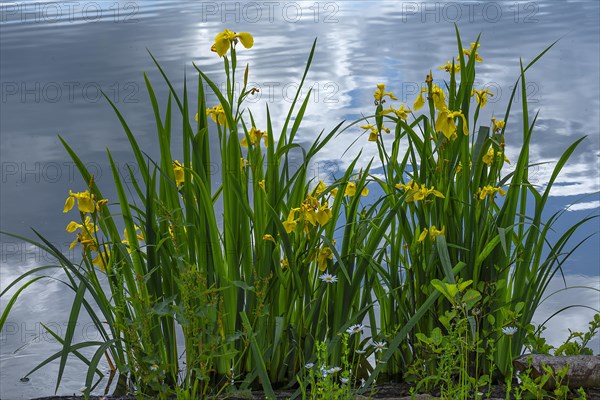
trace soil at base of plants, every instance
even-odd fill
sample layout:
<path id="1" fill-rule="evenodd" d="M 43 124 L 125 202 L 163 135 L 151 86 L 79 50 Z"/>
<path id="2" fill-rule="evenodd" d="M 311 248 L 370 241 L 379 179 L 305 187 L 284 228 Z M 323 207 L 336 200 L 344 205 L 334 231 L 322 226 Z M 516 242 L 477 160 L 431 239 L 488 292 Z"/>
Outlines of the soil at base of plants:
<path id="1" fill-rule="evenodd" d="M 410 386 L 406 384 L 390 383 L 382 385 L 377 385 L 372 394 L 367 393 L 355 396 L 357 400 L 377 399 L 400 400 L 411 400 L 410 391 Z M 219 397 L 219 399 L 238 400 L 242 400 L 265 399 L 264 393 L 259 391 L 251 391 L 238 394 L 231 394 Z M 489 400 L 505 400 L 505 387 L 500 385 L 492 386 L 489 398 L 485 392 L 482 398 Z M 136 396 L 130 395 L 117 397 L 109 396 L 90 396 L 90 400 L 137 400 Z M 80 400 L 85 398 L 79 395 L 71 396 L 53 396 L 34 399 L 35 400 Z M 414 397 L 417 400 L 435 399 L 439 397 L 439 390 L 428 394 L 419 394 Z M 286 391 L 280 390 L 275 392 L 278 400 L 288 399 L 293 395 L 294 391 Z M 600 388 L 588 390 L 588 399 L 600 399 Z"/>

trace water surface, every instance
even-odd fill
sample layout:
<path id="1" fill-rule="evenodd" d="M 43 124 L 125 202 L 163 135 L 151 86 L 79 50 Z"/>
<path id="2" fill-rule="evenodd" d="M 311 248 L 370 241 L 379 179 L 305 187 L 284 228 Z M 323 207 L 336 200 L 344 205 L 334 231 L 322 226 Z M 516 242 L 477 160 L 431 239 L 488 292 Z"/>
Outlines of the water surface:
<path id="1" fill-rule="evenodd" d="M 429 69 L 438 81 L 446 76 L 436 68 L 457 54 L 453 23 L 458 25 L 465 45 L 481 34 L 481 58 L 476 87 L 488 87 L 495 94 L 480 116 L 480 122 L 502 114 L 519 73 L 519 57 L 527 63 L 555 40 L 561 39 L 527 74 L 530 113 L 540 112 L 531 150 L 533 160 L 555 162 L 569 144 L 581 136 L 588 136 L 563 172 L 547 205 L 550 213 L 574 204 L 556 227 L 558 231 L 589 214 L 598 214 L 600 135 L 599 71 L 600 2 L 440 2 L 430 3 L 385 1 L 261 2 L 101 1 L 71 3 L 49 2 L 1 3 L 0 68 L 2 88 L 0 113 L 2 177 L 0 195 L 1 230 L 32 236 L 31 226 L 66 251 L 71 238 L 63 229 L 72 217 L 61 212 L 69 188 L 80 192 L 85 186 L 56 136 L 63 136 L 89 166 L 106 196 L 114 199 L 105 148 L 109 147 L 123 173 L 132 158 L 119 122 L 100 95 L 100 88 L 117 104 L 147 154 L 157 156 L 156 128 L 142 74 L 146 71 L 164 105 L 167 91 L 147 51 L 157 58 L 178 89 L 182 89 L 184 73 L 195 80 L 194 62 L 219 82 L 224 82 L 219 59 L 209 49 L 216 34 L 226 27 L 238 31 L 250 31 L 255 37 L 255 47 L 238 51 L 240 66 L 250 62 L 250 81 L 262 91 L 250 103 L 259 125 L 264 127 L 267 103 L 279 129 L 299 81 L 313 40 L 319 38 L 307 86 L 314 89 L 298 139 L 308 144 L 324 129 L 329 130 L 342 120 L 350 121 L 373 112 L 372 92 L 381 81 L 410 107 Z M 50 281 L 30 289 L 16 306 L 1 336 L 1 398 L 26 398 L 53 394 L 57 364 L 35 373 L 27 384 L 18 379 L 60 346 L 44 334 L 40 321 L 63 329 L 72 297 L 59 281 Z M 366 165 L 377 152 L 358 128 L 350 129 L 323 150 L 313 173 L 321 177 L 342 168 L 362 149 L 361 165 Z M 50 262 L 42 254 L 12 239 L 1 237 L 1 288 L 27 269 Z M 599 239 L 594 235 L 565 265 L 568 285 L 588 284 L 599 288 Z M 577 302 L 600 308 L 600 299 L 595 291 L 581 290 L 548 300 L 538 314 L 538 322 L 563 307 Z M 556 343 L 565 337 L 567 326 L 582 329 L 590 315 L 589 310 L 571 309 L 555 319 L 550 340 Z M 518 99 L 506 136 L 508 157 L 515 160 L 519 151 L 521 103 Z M 59 393 L 68 394 L 79 391 L 81 365 L 74 359 Z M 540 166 L 531 171 L 533 183 L 543 186 L 550 176 L 551 166 Z M 593 222 L 580 236 L 598 231 L 598 224 Z M 82 323 L 78 338 L 93 335 Z M 341 157 L 348 144 L 358 138 L 357 144 Z"/>

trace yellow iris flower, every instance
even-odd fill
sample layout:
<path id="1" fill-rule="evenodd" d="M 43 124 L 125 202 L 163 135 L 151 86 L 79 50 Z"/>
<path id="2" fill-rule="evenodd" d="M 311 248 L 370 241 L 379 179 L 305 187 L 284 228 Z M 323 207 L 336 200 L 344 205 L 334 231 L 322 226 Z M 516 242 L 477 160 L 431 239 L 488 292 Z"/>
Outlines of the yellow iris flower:
<path id="1" fill-rule="evenodd" d="M 482 109 L 485 105 L 486 105 L 488 96 L 493 97 L 493 95 L 487 88 L 483 90 L 481 90 L 473 89 L 471 95 L 472 96 L 476 96 L 477 105 L 478 103 Z"/>
<path id="2" fill-rule="evenodd" d="M 484 200 L 486 196 L 494 197 L 495 193 L 499 193 L 503 197 L 506 193 L 507 192 L 500 187 L 495 187 L 488 185 L 487 185 L 483 187 L 478 189 L 475 193 L 475 194 L 479 199 L 480 200 Z"/>
<path id="3" fill-rule="evenodd" d="M 460 64 L 455 63 L 454 66 L 454 71 L 452 68 L 452 62 L 450 61 L 446 61 L 448 62 L 444 65 L 438 67 L 438 69 L 444 70 L 449 73 L 452 73 L 452 70 L 455 74 L 458 73 L 460 70 Z"/>
<path id="4" fill-rule="evenodd" d="M 75 222 L 76 221 L 72 221 L 67 225 L 66 230 L 67 232 L 72 233 L 79 229 L 82 232 L 78 232 L 75 240 L 69 245 L 69 250 L 73 249 L 77 243 L 81 243 L 85 251 L 86 250 L 97 250 L 97 243 L 92 234 L 98 230 L 98 226 L 92 221 L 89 215 L 85 219 L 83 225 Z"/>
<path id="5" fill-rule="evenodd" d="M 206 109 L 206 115 L 211 117 L 214 122 L 225 127 L 227 127 L 227 121 L 225 113 L 223 108 L 221 104 Z"/>
<path id="6" fill-rule="evenodd" d="M 353 182 L 348 182 L 344 193 L 345 196 L 349 196 L 351 197 L 356 195 L 356 184 Z M 369 193 L 369 192 L 368 188 L 364 187 L 361 192 L 361 196 L 366 197 Z"/>
<path id="7" fill-rule="evenodd" d="M 318 225 L 323 226 L 327 224 L 332 218 L 332 214 L 327 201 L 320 203 L 313 195 L 308 195 L 301 205 L 300 210 L 303 219 L 308 222 L 314 226 Z M 308 234 L 308 226 L 305 226 L 305 230 L 306 230 Z"/>
<path id="8" fill-rule="evenodd" d="M 408 118 L 408 113 L 412 112 L 411 111 L 410 109 L 405 108 L 405 104 L 402 104 L 397 110 L 392 107 L 381 112 L 381 115 L 384 115 L 392 113 L 396 115 L 396 117 L 400 119 L 405 120 Z"/>
<path id="9" fill-rule="evenodd" d="M 250 33 L 246 32 L 242 32 L 238 33 L 225 29 L 224 31 L 216 35 L 214 44 L 212 45 L 211 50 L 217 53 L 219 57 L 223 57 L 227 52 L 230 48 L 231 44 L 237 44 L 238 40 L 240 41 L 245 48 L 251 48 L 254 43 L 254 38 Z"/>
<path id="10" fill-rule="evenodd" d="M 317 261 L 318 267 L 321 272 L 324 272 L 327 268 L 328 264 L 328 260 L 333 260 L 333 254 L 332 250 L 328 247 L 325 247 L 321 248 L 317 256 Z"/>
<path id="11" fill-rule="evenodd" d="M 499 151 L 497 152 L 496 153 L 492 147 L 490 147 L 487 152 L 482 158 L 482 161 L 489 166 L 494 162 L 495 157 L 500 157 L 502 156 L 506 162 L 510 163 L 509 159 L 508 159 L 504 153 Z"/>
<path id="12" fill-rule="evenodd" d="M 138 226 L 134 224 L 134 227 L 137 238 L 139 241 L 143 241 L 145 240 L 141 233 L 141 228 Z M 124 239 L 122 241 L 123 244 L 129 245 L 128 237 L 127 232 L 127 228 L 124 228 L 123 235 Z"/>
<path id="13" fill-rule="evenodd" d="M 274 237 L 270 234 L 264 234 L 262 238 L 265 241 L 271 241 L 275 243 L 275 241 Z"/>
<path id="14" fill-rule="evenodd" d="M 467 122 L 465 117 L 461 111 L 451 111 L 446 108 L 439 112 L 435 124 L 435 128 L 437 132 L 441 131 L 448 140 L 454 140 L 457 136 L 456 132 L 457 128 L 454 118 L 461 117 L 463 121 L 463 133 L 468 136 L 468 127 Z"/>
<path id="15" fill-rule="evenodd" d="M 459 161 L 458 165 L 455 170 L 456 174 L 458 174 L 462 171 L 463 167 L 462 162 Z M 472 162 L 470 160 L 469 164 L 469 168 L 473 167 L 472 166 Z"/>
<path id="16" fill-rule="evenodd" d="M 361 129 L 370 130 L 368 141 L 376 141 L 379 136 L 379 132 L 376 126 L 375 126 L 371 124 L 367 124 L 367 125 L 360 126 Z M 384 131 L 389 134 L 391 132 L 389 128 L 385 127 L 382 123 L 381 130 Z"/>
<path id="17" fill-rule="evenodd" d="M 502 120 L 495 120 L 497 119 L 492 117 L 491 119 L 492 125 L 492 131 L 496 133 L 501 131 L 505 126 L 505 122 Z"/>
<path id="18" fill-rule="evenodd" d="M 442 228 L 442 230 L 438 230 L 434 225 L 429 228 L 424 228 L 419 237 L 417 240 L 419 242 L 423 242 L 428 235 L 430 239 L 433 242 L 437 236 L 441 234 L 445 235 L 445 227 Z"/>
<path id="19" fill-rule="evenodd" d="M 250 139 L 250 144 L 253 145 L 257 143 L 260 143 L 260 139 L 262 138 L 265 146 L 268 146 L 268 134 L 259 130 L 254 127 L 252 127 L 250 131 L 249 130 L 248 135 Z M 243 147 L 247 148 L 248 146 L 248 141 L 246 136 L 244 136 L 241 141 L 240 143 Z"/>
<path id="20" fill-rule="evenodd" d="M 315 196 L 308 194 L 306 198 L 302 203 L 299 208 L 293 208 L 288 215 L 287 219 L 283 223 L 284 228 L 288 234 L 296 229 L 298 221 L 300 220 L 304 221 L 304 231 L 308 236 L 310 233 L 311 226 L 325 226 L 332 218 L 332 213 L 326 200 L 320 203 Z M 297 211 L 301 212 L 299 218 L 295 218 Z"/>
<path id="21" fill-rule="evenodd" d="M 428 188 L 423 184 L 419 184 L 412 179 L 408 184 L 396 184 L 395 188 L 403 190 L 407 193 L 406 198 L 406 202 L 411 202 L 424 200 L 431 195 L 441 198 L 445 198 L 445 196 L 434 187 Z"/>
<path id="22" fill-rule="evenodd" d="M 477 62 L 482 62 L 483 60 L 475 50 L 480 47 L 480 44 L 477 44 L 476 48 L 474 42 L 471 42 L 470 47 L 470 49 L 463 49 L 463 54 L 469 56 L 467 57 L 471 57 L 472 54 L 474 54 L 476 63 Z"/>
<path id="23" fill-rule="evenodd" d="M 440 88 L 437 84 L 433 84 L 431 92 L 431 97 L 433 101 L 435 108 L 440 111 L 446 109 L 445 94 L 442 88 Z M 425 98 L 424 100 L 423 94 L 428 92 L 428 88 L 422 88 L 418 96 L 413 105 L 413 109 L 416 111 L 423 107 L 425 103 Z"/>
<path id="24" fill-rule="evenodd" d="M 297 219 L 294 219 L 295 215 L 296 212 L 300 210 L 300 208 L 293 208 L 288 215 L 287 220 L 283 222 L 283 225 L 285 229 L 288 234 L 292 232 L 296 229 L 297 223 Z"/>
<path id="25" fill-rule="evenodd" d="M 174 160 L 172 164 L 175 178 L 177 186 L 179 187 L 183 185 L 184 183 L 184 165 L 177 160 Z"/>
<path id="26" fill-rule="evenodd" d="M 73 208 L 75 204 L 76 199 L 79 211 L 83 213 L 93 213 L 96 209 L 94 202 L 94 195 L 87 190 L 83 192 L 75 193 L 69 190 L 69 197 L 66 199 L 65 204 L 63 209 L 63 213 L 67 213 Z"/>
<path id="27" fill-rule="evenodd" d="M 397 100 L 398 99 L 394 96 L 393 92 L 386 92 L 385 89 L 385 84 L 378 84 L 376 89 L 373 95 L 375 100 L 375 104 L 378 105 L 383 103 L 385 97 L 388 97 L 393 100 Z"/>

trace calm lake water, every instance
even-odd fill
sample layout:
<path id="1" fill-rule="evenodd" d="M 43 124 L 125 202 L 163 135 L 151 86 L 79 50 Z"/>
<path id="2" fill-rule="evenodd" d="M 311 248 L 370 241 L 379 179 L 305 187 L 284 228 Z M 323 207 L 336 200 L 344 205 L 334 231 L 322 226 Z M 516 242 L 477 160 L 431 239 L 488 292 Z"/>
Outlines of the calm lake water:
<path id="1" fill-rule="evenodd" d="M 157 157 L 157 143 L 153 117 L 142 74 L 146 71 L 161 100 L 167 92 L 147 51 L 154 53 L 177 88 L 182 88 L 184 72 L 195 79 L 194 61 L 218 82 L 224 82 L 219 58 L 209 50 L 215 35 L 226 27 L 254 34 L 255 47 L 238 51 L 240 66 L 250 62 L 250 81 L 261 90 L 250 103 L 259 127 L 264 125 L 266 103 L 279 127 L 300 79 L 313 40 L 318 36 L 318 44 L 306 87 L 314 90 L 299 136 L 302 143 L 309 143 L 324 129 L 329 130 L 342 120 L 351 121 L 373 112 L 372 97 L 376 84 L 382 82 L 410 107 L 429 69 L 439 81 L 446 75 L 436 68 L 457 54 L 453 23 L 458 24 L 465 45 L 482 33 L 477 88 L 489 88 L 494 94 L 479 119 L 487 122 L 492 115 L 502 116 L 519 72 L 519 57 L 527 63 L 555 40 L 561 39 L 527 74 L 530 113 L 540 112 L 530 153 L 535 161 L 555 162 L 569 144 L 584 134 L 588 136 L 561 175 L 548 203 L 549 214 L 573 204 L 556 227 L 558 234 L 575 221 L 599 212 L 600 114 L 600 77 L 599 73 L 600 3 L 596 1 L 459 2 L 335 1 L 253 2 L 112 1 L 0 2 L 1 140 L 1 230 L 32 237 L 31 226 L 66 251 L 72 238 L 63 229 L 72 217 L 61 212 L 69 188 L 80 192 L 85 186 L 56 136 L 60 133 L 85 161 L 108 198 L 114 198 L 105 147 L 109 147 L 122 171 L 132 158 L 121 125 L 99 93 L 102 89 L 118 106 L 147 154 Z M 30 288 L 16 305 L 0 338 L 0 398 L 12 399 L 51 395 L 54 391 L 57 362 L 35 373 L 26 384 L 18 379 L 60 347 L 43 331 L 42 322 L 63 333 L 72 296 L 60 282 L 49 280 Z M 597 233 L 572 256 L 564 269 L 568 285 L 600 287 L 598 221 L 587 225 L 578 238 Z M 344 167 L 361 149 L 363 166 L 377 153 L 364 135 L 342 158 L 342 152 L 363 132 L 356 127 L 336 139 L 320 155 L 313 174 L 322 178 Z M 42 253 L 2 235 L 0 274 L 2 289 L 25 270 L 51 262 Z M 600 309 L 600 296 L 593 290 L 578 289 L 559 293 L 544 303 L 535 319 L 539 322 L 567 305 L 581 304 Z M 593 311 L 572 307 L 549 322 L 549 340 L 555 344 L 565 339 L 567 327 L 583 330 Z M 520 103 L 518 99 L 506 135 L 508 157 L 515 160 L 520 149 Z M 72 359 L 59 393 L 77 393 L 82 385 L 82 364 Z M 552 167 L 542 165 L 530 172 L 534 184 L 545 185 Z M 83 322 L 77 334 L 79 339 L 93 339 L 94 331 Z M 549 290 L 557 290 L 565 286 L 557 280 Z M 591 344 L 600 353 L 598 340 Z"/>

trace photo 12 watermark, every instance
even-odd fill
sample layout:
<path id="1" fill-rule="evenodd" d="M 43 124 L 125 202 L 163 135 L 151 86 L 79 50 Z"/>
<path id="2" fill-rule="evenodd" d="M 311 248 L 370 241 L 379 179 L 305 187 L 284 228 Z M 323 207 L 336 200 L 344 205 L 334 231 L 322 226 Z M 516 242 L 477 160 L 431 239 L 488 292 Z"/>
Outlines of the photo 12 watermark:
<path id="1" fill-rule="evenodd" d="M 59 82 L 53 81 L 49 82 L 31 81 L 3 81 L 0 85 L 1 90 L 0 97 L 2 103 L 12 103 L 16 102 L 25 103 L 74 103 L 78 102 L 93 103 L 97 103 L 104 99 L 105 96 L 114 103 L 138 103 L 139 99 L 140 85 L 136 82 L 110 82 L 106 83 L 70 81 Z"/>
<path id="2" fill-rule="evenodd" d="M 53 24 L 110 22 L 115 23 L 138 23 L 139 5 L 134 1 L 121 2 L 113 1 L 92 1 L 28 2 L 3 2 L 0 6 L 0 24 L 17 23 Z"/>
<path id="3" fill-rule="evenodd" d="M 530 24 L 539 22 L 539 4 L 535 2 L 478 2 L 474 1 L 462 2 L 423 2 L 404 1 L 396 3 L 402 15 L 401 22 L 442 23 L 478 22 L 495 23 L 510 20 L 515 23 L 526 23 Z"/>
<path id="4" fill-rule="evenodd" d="M 70 161 L 59 162 L 55 161 L 44 162 L 28 161 L 5 161 L 0 163 L 0 182 L 4 185 L 11 185 L 54 184 L 65 183 L 72 184 L 81 182 L 81 177 L 77 165 Z M 96 162 L 85 162 L 84 166 L 93 177 L 96 184 L 102 184 L 105 180 L 108 185 L 112 185 L 113 176 L 110 165 Z M 134 162 L 115 162 L 115 167 L 118 172 L 123 183 L 128 184 L 139 181 L 142 177 L 139 165 Z M 321 161 L 310 164 L 307 174 L 318 179 L 330 178 L 339 171 L 338 165 L 329 161 Z M 203 167 L 209 175 L 217 177 L 226 172 L 220 162 L 206 162 Z M 302 167 L 303 162 L 291 160 L 288 164 L 289 168 L 294 171 Z M 265 162 L 264 167 L 268 168 L 269 164 Z M 240 134 L 240 141 L 245 137 Z M 301 152 L 297 155 L 301 158 Z"/>
<path id="5" fill-rule="evenodd" d="M 16 241 L 6 240 L 6 236 L 0 239 L 0 263 L 9 265 L 34 263 L 41 265 L 48 265 L 53 264 L 58 265 L 59 260 L 51 254 L 39 247 L 27 243 L 23 241 Z M 81 260 L 81 250 L 75 247 L 71 248 L 72 241 L 57 242 L 55 241 L 50 243 L 68 260 L 73 263 L 77 262 Z"/>
<path id="6" fill-rule="evenodd" d="M 301 1 L 284 2 L 272 1 L 249 2 L 227 1 L 215 2 L 200 2 L 201 11 L 200 16 L 200 22 L 242 23 L 268 23 L 281 22 L 296 23 L 302 21 L 318 23 L 339 23 L 340 2 L 327 1 L 323 2 Z"/>
<path id="7" fill-rule="evenodd" d="M 336 104 L 340 102 L 341 89 L 339 83 L 332 81 L 321 81 L 307 82 L 300 88 L 300 81 L 264 81 L 262 82 L 248 82 L 246 89 L 246 94 L 245 101 L 248 103 L 257 103 L 262 101 L 270 103 L 280 103 L 278 102 L 292 103 L 295 101 L 304 101 L 310 95 L 310 102 L 326 104 Z M 211 103 L 218 102 L 218 98 L 214 93 L 208 84 L 204 84 L 204 91 L 207 98 L 207 102 Z M 227 82 L 215 83 L 221 93 L 227 92 Z M 241 83 L 236 82 L 234 88 L 234 93 L 238 96 L 243 88 Z"/>
<path id="8" fill-rule="evenodd" d="M 486 103 L 489 104 L 499 103 L 503 100 L 508 100 L 515 88 L 514 84 L 508 85 L 497 82 L 488 82 L 474 81 L 472 85 L 473 90 L 471 96 L 471 103 L 477 102 L 477 92 L 481 93 L 485 91 Z M 410 105 L 427 86 L 424 82 L 416 82 L 402 81 L 398 88 L 392 89 L 400 101 Z M 527 81 L 526 86 L 527 103 L 538 103 L 541 99 L 541 85 L 534 81 Z M 521 100 L 522 93 L 519 86 L 518 86 L 513 99 L 513 103 L 518 104 Z M 433 82 L 441 88 L 445 88 L 445 84 L 443 80 L 436 80 Z"/>
<path id="9" fill-rule="evenodd" d="M 6 321 L 0 334 L 0 344 L 4 345 L 19 346 L 43 343 L 60 343 L 48 330 L 50 330 L 59 337 L 63 338 L 69 326 L 69 322 L 48 321 L 50 322 L 31 322 L 12 320 Z M 75 322 L 74 336 L 79 340 L 86 341 L 94 341 L 103 340 L 102 336 L 93 322 Z"/>
<path id="10" fill-rule="evenodd" d="M 0 182 L 3 184 L 29 184 L 36 183 L 55 184 L 61 182 L 73 183 L 81 180 L 77 166 L 74 162 L 67 161 L 61 162 L 50 161 L 48 162 L 24 161 L 3 161 L 0 165 Z M 95 181 L 101 181 L 105 171 L 110 172 L 110 167 L 96 162 L 87 162 L 84 164 L 89 173 L 94 175 Z M 125 176 L 129 171 L 128 167 L 135 172 L 139 171 L 137 165 L 132 164 L 118 166 L 118 170 Z"/>

